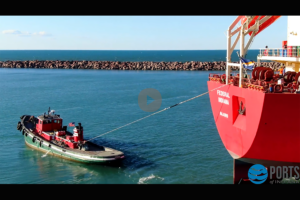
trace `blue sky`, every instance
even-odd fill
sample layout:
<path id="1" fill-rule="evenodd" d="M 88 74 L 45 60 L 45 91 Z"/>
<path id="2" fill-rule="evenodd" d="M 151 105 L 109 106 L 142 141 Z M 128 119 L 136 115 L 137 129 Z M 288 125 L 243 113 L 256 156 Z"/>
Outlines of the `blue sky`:
<path id="1" fill-rule="evenodd" d="M 226 38 L 225 34 L 227 29 L 237 16 L 0 16 L 0 50 L 62 50 L 203 50 L 226 49 Z M 250 49 L 255 49 L 264 48 L 267 44 L 269 48 L 280 48 L 283 40 L 287 40 L 287 16 L 282 16 L 273 24 L 256 36 Z"/>

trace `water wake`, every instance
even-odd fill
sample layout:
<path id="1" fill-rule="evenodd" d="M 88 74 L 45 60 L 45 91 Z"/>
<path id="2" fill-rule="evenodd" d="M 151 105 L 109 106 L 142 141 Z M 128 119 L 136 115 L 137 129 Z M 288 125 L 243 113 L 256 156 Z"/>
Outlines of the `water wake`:
<path id="1" fill-rule="evenodd" d="M 160 179 L 162 181 L 165 179 L 158 176 L 156 176 L 152 174 L 151 175 L 147 177 L 143 177 L 139 179 L 138 184 L 145 184 L 145 180 L 146 181 L 156 178 L 156 179 Z"/>

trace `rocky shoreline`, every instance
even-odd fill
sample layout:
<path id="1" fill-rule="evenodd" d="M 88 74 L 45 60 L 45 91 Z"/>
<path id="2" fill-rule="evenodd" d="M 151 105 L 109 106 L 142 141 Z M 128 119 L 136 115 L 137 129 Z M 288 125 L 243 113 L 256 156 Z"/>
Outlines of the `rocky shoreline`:
<path id="1" fill-rule="evenodd" d="M 130 62 L 108 61 L 54 61 L 43 61 L 33 60 L 31 61 L 8 61 L 0 62 L 0 68 L 38 68 L 45 69 L 43 68 L 56 69 L 86 69 L 119 70 L 192 70 L 190 71 L 199 70 L 225 70 L 226 66 L 226 61 L 206 62 L 193 61 L 187 62 L 153 62 L 149 61 L 139 62 Z M 273 69 L 278 69 L 281 63 L 271 62 L 261 62 L 261 66 L 270 67 Z M 232 65 L 231 70 L 237 70 L 240 68 Z M 233 63 L 238 63 L 237 61 Z M 257 66 L 257 63 L 254 64 Z"/>

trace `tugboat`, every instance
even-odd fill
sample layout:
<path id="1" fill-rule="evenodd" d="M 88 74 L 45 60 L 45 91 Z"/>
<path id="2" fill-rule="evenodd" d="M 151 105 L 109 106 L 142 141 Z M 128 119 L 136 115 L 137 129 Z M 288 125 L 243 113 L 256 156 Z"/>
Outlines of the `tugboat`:
<path id="1" fill-rule="evenodd" d="M 120 151 L 110 148 L 98 145 L 89 141 L 83 139 L 83 128 L 79 122 L 77 127 L 74 123 L 70 123 L 69 126 L 74 126 L 73 133 L 68 131 L 67 130 L 67 126 L 62 126 L 63 120 L 60 115 L 54 114 L 55 110 L 50 110 L 49 106 L 48 114 L 44 113 L 44 114 L 37 117 L 29 115 L 24 115 L 20 117 L 21 121 L 19 121 L 17 126 L 17 130 L 21 131 L 27 145 L 32 148 L 45 152 L 48 154 L 60 157 L 66 159 L 79 162 L 86 163 L 115 163 L 124 159 L 124 153 Z"/>

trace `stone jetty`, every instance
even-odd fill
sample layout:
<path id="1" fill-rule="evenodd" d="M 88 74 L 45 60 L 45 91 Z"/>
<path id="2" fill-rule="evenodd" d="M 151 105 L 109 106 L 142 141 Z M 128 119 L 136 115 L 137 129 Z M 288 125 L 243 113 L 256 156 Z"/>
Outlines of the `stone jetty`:
<path id="1" fill-rule="evenodd" d="M 206 62 L 193 61 L 185 62 L 153 62 L 149 61 L 137 62 L 130 62 L 108 61 L 57 61 L 47 61 L 32 60 L 30 61 L 6 61 L 0 62 L 0 68 L 22 68 L 57 69 L 86 69 L 109 70 L 180 70 L 191 70 L 189 71 L 198 70 L 225 70 L 226 66 L 226 61 Z M 278 69 L 281 63 L 271 62 L 261 62 L 260 66 L 270 67 L 273 69 Z M 238 70 L 238 67 L 232 65 L 231 70 Z M 254 64 L 257 66 L 257 63 Z"/>

